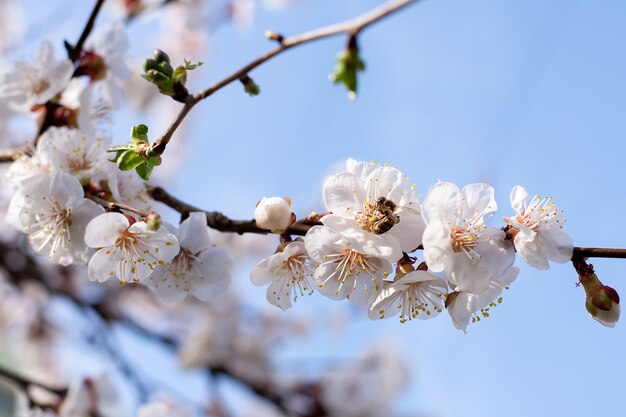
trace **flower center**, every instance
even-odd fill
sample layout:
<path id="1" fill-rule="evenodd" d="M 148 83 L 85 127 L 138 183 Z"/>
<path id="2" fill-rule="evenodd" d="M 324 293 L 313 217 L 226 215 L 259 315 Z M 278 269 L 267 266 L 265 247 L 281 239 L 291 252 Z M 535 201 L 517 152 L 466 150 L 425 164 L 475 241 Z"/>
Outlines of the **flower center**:
<path id="1" fill-rule="evenodd" d="M 308 278 L 312 277 L 312 273 L 307 265 L 308 256 L 304 255 L 294 255 L 275 269 L 273 273 L 275 276 L 280 274 L 282 270 L 286 270 L 291 278 L 291 280 L 284 284 L 291 289 L 287 292 L 293 295 L 293 301 L 295 302 L 299 296 L 304 296 L 304 294 L 312 295 L 313 290 L 309 284 Z M 280 294 L 276 297 L 280 300 Z"/>
<path id="2" fill-rule="evenodd" d="M 456 226 L 455 228 L 450 231 L 451 245 L 454 252 L 458 253 L 462 251 L 466 252 L 473 251 L 473 249 L 476 245 L 478 241 L 478 234 L 471 229 L 467 229 L 460 226 Z"/>
<path id="3" fill-rule="evenodd" d="M 379 197 L 373 205 L 367 199 L 364 203 L 362 212 L 358 212 L 355 216 L 355 219 L 358 226 L 367 231 L 376 234 L 383 234 L 389 231 L 395 224 L 399 223 L 400 219 L 398 215 L 395 213 L 396 207 L 395 203 L 383 197 Z"/>
<path id="4" fill-rule="evenodd" d="M 333 278 L 337 280 L 340 284 L 336 291 L 336 295 L 338 295 L 346 282 L 351 280 L 352 287 L 352 291 L 357 290 L 357 283 L 362 283 L 364 291 L 368 291 L 368 277 L 373 283 L 377 290 L 379 286 L 377 275 L 382 269 L 376 262 L 365 255 L 350 249 L 346 249 L 343 253 L 329 255 L 325 255 L 324 258 L 329 260 L 324 263 L 336 263 L 335 269 L 320 286 L 320 289 L 327 282 Z M 362 279 L 361 273 L 367 275 L 366 279 Z M 385 276 L 389 273 L 384 272 Z"/>
<path id="5" fill-rule="evenodd" d="M 57 202 L 53 202 L 48 213 L 37 216 L 37 221 L 33 226 L 37 230 L 28 237 L 32 244 L 37 246 L 36 250 L 41 251 L 46 245 L 51 244 L 50 253 L 51 255 L 56 252 L 59 247 L 65 247 L 66 242 L 70 242 L 70 233 L 69 228 L 72 223 L 70 217 L 71 213 L 71 209 L 62 208 Z"/>
<path id="6" fill-rule="evenodd" d="M 558 209 L 549 196 L 543 197 L 535 195 L 531 201 L 520 210 L 516 217 L 519 222 L 536 232 L 541 228 L 546 228 L 557 225 L 561 228 L 563 227 L 558 223 L 564 223 L 565 221 L 560 218 L 560 214 L 564 211 Z"/>

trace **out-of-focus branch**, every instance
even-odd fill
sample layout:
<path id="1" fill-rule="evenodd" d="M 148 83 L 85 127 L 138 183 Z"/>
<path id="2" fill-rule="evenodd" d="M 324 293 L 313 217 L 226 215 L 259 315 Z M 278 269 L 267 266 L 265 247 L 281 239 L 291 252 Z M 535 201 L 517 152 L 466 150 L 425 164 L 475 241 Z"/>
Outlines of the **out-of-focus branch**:
<path id="1" fill-rule="evenodd" d="M 14 382 L 21 388 L 25 390 L 30 386 L 36 386 L 44 389 L 55 394 L 60 396 L 64 396 L 67 392 L 67 388 L 55 388 L 51 387 L 39 382 L 27 378 L 4 368 L 0 367 L 0 375 Z"/>
<path id="2" fill-rule="evenodd" d="M 343 34 L 354 37 L 367 27 L 393 13 L 413 3 L 417 3 L 420 0 L 391 0 L 375 9 L 353 19 L 317 29 L 291 37 L 280 37 L 279 46 L 259 57 L 235 72 L 211 86 L 195 94 L 187 96 L 183 107 L 175 120 L 168 128 L 165 133 L 151 144 L 151 150 L 156 155 L 162 155 L 176 130 L 190 111 L 197 103 L 210 96 L 225 86 L 246 76 L 252 70 L 288 49 L 317 40 Z"/>
<path id="3" fill-rule="evenodd" d="M 72 62 L 76 62 L 80 57 L 82 53 L 84 45 L 88 37 L 93 29 L 96 19 L 103 5 L 105 0 L 96 0 L 96 2 L 88 20 L 75 46 L 73 46 L 66 41 L 65 44 L 68 54 L 68 56 Z"/>
<path id="4" fill-rule="evenodd" d="M 0 163 L 9 163 L 14 161 L 20 156 L 21 152 L 21 148 L 16 148 L 18 149 L 12 149 L 0 150 Z"/>
<path id="5" fill-rule="evenodd" d="M 111 308 L 106 301 L 101 303 L 91 304 L 81 299 L 71 291 L 67 289 L 53 287 L 44 276 L 44 272 L 40 269 L 35 260 L 25 253 L 18 247 L 12 247 L 0 241 L 0 265 L 5 266 L 4 259 L 8 256 L 16 256 L 15 251 L 19 251 L 25 259 L 17 269 L 6 268 L 12 282 L 18 284 L 22 281 L 29 280 L 41 283 L 51 294 L 65 299 L 84 310 L 95 314 L 105 323 L 111 324 L 116 323 L 124 326 L 151 341 L 159 343 L 174 351 L 178 348 L 176 341 L 162 335 L 155 333 L 126 317 L 119 312 Z M 249 389 L 253 393 L 275 405 L 286 415 L 302 417 L 323 417 L 328 414 L 321 412 L 323 408 L 318 399 L 313 396 L 307 399 L 314 405 L 315 413 L 311 414 L 294 413 L 288 404 L 289 398 L 289 393 L 284 393 L 270 385 L 251 381 L 233 373 L 227 367 L 217 366 L 215 367 L 207 367 L 206 371 L 212 375 L 223 375 Z M 14 375 L 5 370 L 0 369 L 0 375 L 11 375 L 10 379 L 14 380 L 24 387 L 30 384 L 38 385 L 52 392 L 63 395 L 67 389 L 54 389 Z"/>

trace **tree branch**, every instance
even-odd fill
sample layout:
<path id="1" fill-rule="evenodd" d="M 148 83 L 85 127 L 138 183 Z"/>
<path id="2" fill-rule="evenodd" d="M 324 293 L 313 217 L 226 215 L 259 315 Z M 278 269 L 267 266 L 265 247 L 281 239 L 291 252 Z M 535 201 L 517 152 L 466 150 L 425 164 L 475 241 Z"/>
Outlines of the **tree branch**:
<path id="1" fill-rule="evenodd" d="M 66 41 L 65 44 L 68 53 L 68 57 L 73 61 L 71 62 L 76 62 L 80 57 L 82 53 L 84 45 L 89 35 L 93 29 L 96 19 L 103 5 L 105 0 L 96 0 L 96 2 L 89 18 L 75 46 L 73 46 Z"/>
<path id="2" fill-rule="evenodd" d="M 241 234 L 247 233 L 266 234 L 272 233 L 267 230 L 259 228 L 256 224 L 255 220 L 233 220 L 219 212 L 202 210 L 184 202 L 174 197 L 161 187 L 149 188 L 149 192 L 154 199 L 163 203 L 177 211 L 185 217 L 192 212 L 205 212 L 207 219 L 207 225 L 212 228 L 224 232 L 231 232 Z M 626 249 L 612 248 L 574 247 L 572 259 L 579 257 L 610 258 L 617 258 L 626 259 Z M 305 219 L 297 222 L 286 231 L 286 234 L 301 236 L 305 235 L 311 227 L 320 223 L 316 222 L 312 222 Z M 419 246 L 416 250 L 421 250 L 423 246 Z"/>
<path id="3" fill-rule="evenodd" d="M 53 388 L 42 383 L 29 379 L 2 367 L 0 367 L 0 375 L 14 382 L 21 388 L 26 391 L 29 386 L 36 386 L 44 389 L 57 395 L 62 396 L 66 395 L 67 391 L 67 388 Z"/>
<path id="4" fill-rule="evenodd" d="M 391 0 L 375 9 L 353 19 L 317 29 L 291 37 L 280 37 L 280 46 L 266 53 L 230 75 L 211 86 L 193 95 L 188 96 L 183 107 L 175 120 L 168 128 L 164 134 L 152 143 L 151 150 L 156 155 L 162 155 L 168 143 L 177 129 L 189 112 L 197 103 L 210 96 L 227 85 L 245 76 L 252 70 L 285 51 L 294 47 L 317 40 L 342 34 L 356 36 L 367 27 L 393 13 L 411 4 L 418 2 L 420 0 Z"/>

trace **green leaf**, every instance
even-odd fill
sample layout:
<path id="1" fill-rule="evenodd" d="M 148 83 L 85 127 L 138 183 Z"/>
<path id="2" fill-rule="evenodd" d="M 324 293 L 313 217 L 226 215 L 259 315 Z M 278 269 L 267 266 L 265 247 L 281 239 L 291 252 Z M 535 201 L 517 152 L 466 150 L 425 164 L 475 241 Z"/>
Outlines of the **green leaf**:
<path id="1" fill-rule="evenodd" d="M 350 46 L 338 55 L 336 67 L 328 78 L 335 83 L 343 84 L 349 92 L 349 97 L 352 99 L 356 98 L 358 83 L 358 72 L 365 70 L 365 65 L 359 55 L 359 49 L 355 46 Z"/>
<path id="2" fill-rule="evenodd" d="M 148 181 L 151 174 L 153 170 L 153 166 L 147 162 L 136 167 L 135 169 L 138 175 L 143 179 L 147 181 Z"/>
<path id="3" fill-rule="evenodd" d="M 189 70 L 193 70 L 203 65 L 203 62 L 191 63 L 193 62 L 186 60 L 188 59 L 184 59 L 184 65 L 185 69 Z"/>
<path id="4" fill-rule="evenodd" d="M 145 159 L 135 150 L 128 150 L 123 152 L 117 161 L 117 164 L 120 170 L 125 171 L 134 169 L 144 163 Z"/>
<path id="5" fill-rule="evenodd" d="M 107 150 L 107 152 L 116 152 L 123 151 L 131 149 L 134 149 L 134 145 L 131 143 L 130 143 L 122 145 L 109 147 Z"/>
<path id="6" fill-rule="evenodd" d="M 148 141 L 148 127 L 144 124 L 138 124 L 140 125 L 133 126 L 131 129 L 131 138 L 135 141 Z"/>
<path id="7" fill-rule="evenodd" d="M 172 77 L 172 79 L 175 83 L 179 83 L 183 85 L 183 86 L 186 84 L 187 80 L 187 71 L 184 67 L 180 66 L 176 68 Z"/>
<path id="8" fill-rule="evenodd" d="M 148 158 L 148 163 L 152 165 L 153 166 L 157 166 L 161 165 L 162 161 L 162 158 L 159 156 L 155 156 Z"/>
<path id="9" fill-rule="evenodd" d="M 251 82 L 247 83 L 244 87 L 245 92 L 247 93 L 251 96 L 256 96 L 260 94 L 261 90 L 259 86 L 253 81 L 251 79 Z"/>

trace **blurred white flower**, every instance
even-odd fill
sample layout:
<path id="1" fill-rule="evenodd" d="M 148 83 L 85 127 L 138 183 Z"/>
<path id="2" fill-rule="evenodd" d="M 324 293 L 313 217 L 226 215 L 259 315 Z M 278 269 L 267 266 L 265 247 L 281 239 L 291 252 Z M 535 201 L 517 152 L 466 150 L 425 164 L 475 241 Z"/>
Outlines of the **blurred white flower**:
<path id="1" fill-rule="evenodd" d="M 121 21 L 107 27 L 98 33 L 86 44 L 85 49 L 78 62 L 77 75 L 87 75 L 90 80 L 89 89 L 93 89 L 93 93 L 96 98 L 101 98 L 113 108 L 118 108 L 123 100 L 125 87 L 130 79 L 132 74 L 127 54 L 128 48 L 128 40 L 124 26 Z"/>
<path id="2" fill-rule="evenodd" d="M 102 374 L 96 378 L 87 378 L 76 381 L 70 385 L 67 395 L 59 408 L 59 417 L 80 417 L 97 415 L 101 415 L 103 406 L 109 405 L 113 403 L 117 400 L 117 395 L 113 386 L 106 374 Z"/>
<path id="3" fill-rule="evenodd" d="M 522 186 L 515 186 L 511 192 L 510 197 L 511 205 L 516 212 L 516 216 L 504 217 L 505 222 L 514 228 L 512 233 L 514 246 L 517 252 L 529 265 L 539 269 L 549 269 L 548 259 L 560 263 L 565 263 L 571 259 L 573 252 L 573 239 L 562 229 L 566 221 L 562 216 L 562 211 L 551 201 L 551 197 L 541 197 L 536 195 L 531 199 L 527 191 Z"/>
<path id="4" fill-rule="evenodd" d="M 300 241 L 295 241 L 289 243 L 283 250 L 261 261 L 253 270 L 250 277 L 253 284 L 260 286 L 270 284 L 267 290 L 267 301 L 285 311 L 292 306 L 292 298 L 295 302 L 297 297 L 306 294 L 312 294 L 315 283 L 313 279 L 314 268 L 310 264 L 304 242 Z"/>
<path id="5" fill-rule="evenodd" d="M 161 397 L 162 398 L 157 398 L 147 403 L 140 406 L 137 413 L 137 417 L 191 417 L 195 416 L 193 411 L 183 407 L 171 400 Z"/>
<path id="6" fill-rule="evenodd" d="M 23 181 L 10 203 L 7 221 L 22 232 L 28 234 L 28 240 L 36 253 L 46 256 L 53 262 L 65 265 L 86 263 L 89 258 L 90 251 L 83 239 L 87 225 L 93 218 L 105 211 L 91 200 L 85 199 L 83 189 L 76 178 L 59 170 L 51 176 L 44 174 L 39 174 Z"/>
<path id="7" fill-rule="evenodd" d="M 393 415 L 392 408 L 393 402 L 407 382 L 408 376 L 408 366 L 400 357 L 396 349 L 390 349 L 388 342 L 383 346 L 378 346 L 366 353 L 365 357 L 351 365 L 327 371 L 320 380 L 321 400 L 329 415 L 337 417 L 376 417 Z"/>
<path id="8" fill-rule="evenodd" d="M 485 226 L 485 218 L 497 209 L 493 188 L 486 184 L 469 184 L 461 190 L 452 183 L 439 182 L 430 189 L 422 205 L 422 212 L 427 225 L 423 238 L 424 256 L 429 269 L 434 272 L 444 271 L 455 291 L 468 292 L 481 295 L 489 286 L 491 281 L 499 279 L 513 263 L 515 257 L 512 244 L 504 239 L 506 234 L 500 229 Z"/>
<path id="9" fill-rule="evenodd" d="M 145 285 L 151 288 L 163 299 L 167 301 L 181 301 L 190 294 L 201 300 L 209 301 L 224 293 L 230 284 L 231 278 L 232 261 L 223 249 L 215 247 L 211 244 L 206 223 L 206 215 L 201 212 L 193 212 L 181 224 L 178 230 L 170 228 L 171 232 L 177 237 L 180 245 L 180 252 L 169 264 L 157 266 L 154 272 L 144 281 Z"/>
<path id="10" fill-rule="evenodd" d="M 116 275 L 121 283 L 134 282 L 139 282 L 146 278 L 153 272 L 157 265 L 164 265 L 172 260 L 179 252 L 180 247 L 177 238 L 163 226 L 155 231 L 150 230 L 144 221 L 130 223 L 129 216 L 114 212 L 103 214 L 93 219 L 87 226 L 85 237 L 86 244 L 92 248 L 100 248 L 91 258 L 88 265 L 89 280 L 103 282 Z"/>
<path id="11" fill-rule="evenodd" d="M 70 59 L 55 60 L 52 46 L 50 42 L 44 41 L 40 47 L 37 55 L 32 64 L 18 61 L 0 74 L 0 99 L 19 112 L 30 113 L 33 106 L 45 103 L 63 90 L 68 85 L 74 69 Z"/>
<path id="12" fill-rule="evenodd" d="M 36 151 L 54 170 L 60 170 L 77 177 L 82 181 L 91 179 L 94 175 L 104 172 L 108 165 L 112 165 L 108 160 L 106 152 L 108 142 L 99 137 L 88 137 L 78 130 L 74 129 L 51 127 L 40 137 Z"/>
<path id="13" fill-rule="evenodd" d="M 368 240 L 364 241 L 351 237 L 342 236 L 333 232 L 324 226 L 315 226 L 310 229 L 305 237 L 305 247 L 311 259 L 317 262 L 314 274 L 319 292 L 326 296 L 337 300 L 347 298 L 361 305 L 366 304 L 381 291 L 384 278 L 392 272 L 392 266 L 388 259 L 391 249 L 387 247 L 378 247 L 375 243 Z"/>

